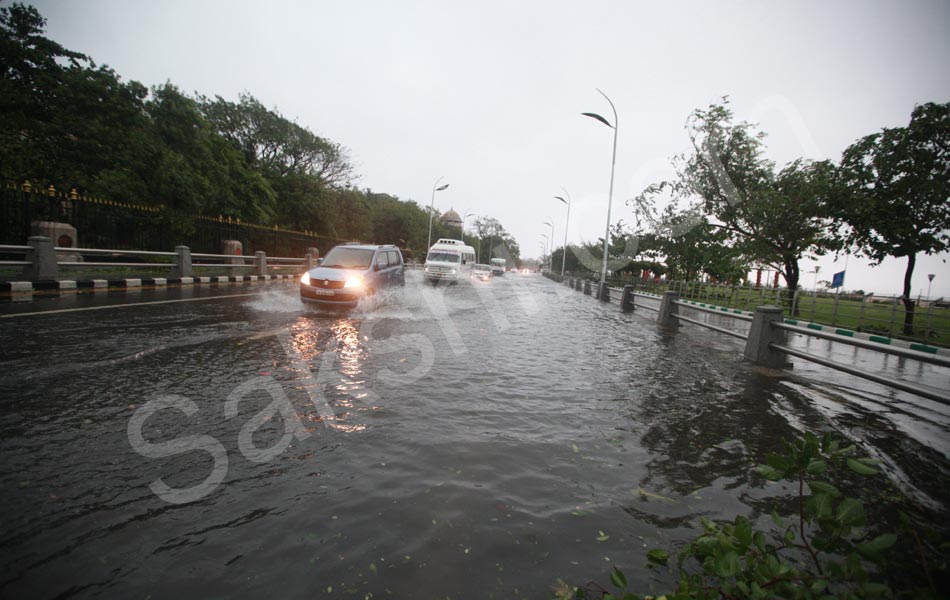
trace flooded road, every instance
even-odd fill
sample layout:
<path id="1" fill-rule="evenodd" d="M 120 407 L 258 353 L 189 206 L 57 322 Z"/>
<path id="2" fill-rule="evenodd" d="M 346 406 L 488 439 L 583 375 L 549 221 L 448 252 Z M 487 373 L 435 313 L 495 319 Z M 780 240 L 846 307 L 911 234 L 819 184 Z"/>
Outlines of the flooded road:
<path id="1" fill-rule="evenodd" d="M 409 272 L 406 288 L 381 294 L 350 313 L 331 313 L 300 305 L 294 285 L 236 286 L 201 293 L 233 297 L 0 319 L 0 425 L 2 532 L 0 539 L 0 592 L 5 597 L 240 597 L 547 598 L 557 578 L 581 584 L 591 579 L 606 583 L 612 566 L 621 566 L 638 591 L 670 588 L 674 574 L 645 567 L 647 548 L 670 548 L 694 536 L 698 517 L 731 519 L 739 513 L 761 522 L 792 493 L 753 474 L 754 466 L 801 430 L 834 431 L 883 461 L 894 496 L 898 490 L 935 524 L 945 523 L 950 503 L 950 409 L 813 365 L 796 363 L 793 371 L 771 372 L 743 362 L 741 341 L 694 327 L 664 332 L 648 310 L 628 314 L 537 276 L 507 275 L 488 284 L 432 288 Z M 74 297 L 29 306 L 80 307 L 106 303 L 102 298 Z M 166 290 L 124 301 L 189 300 L 187 291 Z M 947 375 L 927 366 L 924 378 L 941 386 Z M 24 311 L 24 306 L 4 305 L 3 312 Z"/>

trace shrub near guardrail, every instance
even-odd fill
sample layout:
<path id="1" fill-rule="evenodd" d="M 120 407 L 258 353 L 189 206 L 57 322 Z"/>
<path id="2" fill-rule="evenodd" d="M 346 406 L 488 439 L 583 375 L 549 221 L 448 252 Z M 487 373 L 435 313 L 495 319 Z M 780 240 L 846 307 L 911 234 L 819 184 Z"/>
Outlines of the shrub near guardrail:
<path id="1" fill-rule="evenodd" d="M 869 521 L 863 501 L 842 491 L 842 469 L 863 477 L 878 474 L 877 460 L 855 456 L 855 445 L 843 446 L 828 433 L 820 441 L 813 433 L 806 433 L 799 439 L 785 443 L 785 452 L 771 455 L 757 470 L 766 480 L 796 482 L 798 514 L 786 519 L 772 511 L 772 527 L 766 530 L 756 529 L 748 518 L 739 515 L 731 522 L 716 522 L 700 517 L 701 532 L 677 553 L 678 586 L 664 595 L 644 596 L 628 590 L 633 586 L 619 567 L 610 573 L 611 590 L 596 582 L 574 587 L 559 580 L 554 595 L 561 600 L 599 598 L 603 600 L 661 598 L 670 600 L 738 598 L 853 599 L 894 597 L 888 578 L 904 588 L 897 595 L 914 598 L 938 598 L 948 590 L 938 588 L 937 582 L 945 582 L 948 572 L 945 545 L 925 544 L 914 517 L 901 512 L 902 532 L 872 532 L 880 524 Z M 666 568 L 672 554 L 664 548 L 649 550 L 646 558 L 654 568 Z"/>

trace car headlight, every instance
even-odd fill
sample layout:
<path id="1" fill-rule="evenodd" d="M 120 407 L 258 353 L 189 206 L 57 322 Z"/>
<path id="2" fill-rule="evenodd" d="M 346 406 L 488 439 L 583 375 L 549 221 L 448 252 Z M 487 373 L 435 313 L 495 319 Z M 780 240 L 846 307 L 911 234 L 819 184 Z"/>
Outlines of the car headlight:
<path id="1" fill-rule="evenodd" d="M 456 269 L 451 269 L 450 272 L 452 274 L 456 274 Z"/>
<path id="2" fill-rule="evenodd" d="M 310 277 L 309 272 L 307 272 L 302 275 L 300 279 L 300 283 L 307 285 L 310 285 Z"/>
<path id="3" fill-rule="evenodd" d="M 347 279 L 344 285 L 344 288 L 359 288 L 363 286 L 363 281 L 362 277 L 358 276 L 354 276 Z"/>

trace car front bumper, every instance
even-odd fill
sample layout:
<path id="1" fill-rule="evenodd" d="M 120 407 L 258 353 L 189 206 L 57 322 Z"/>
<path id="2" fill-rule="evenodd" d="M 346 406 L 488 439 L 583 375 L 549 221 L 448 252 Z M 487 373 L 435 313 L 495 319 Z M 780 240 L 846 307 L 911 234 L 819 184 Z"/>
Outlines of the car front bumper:
<path id="1" fill-rule="evenodd" d="M 364 294 L 363 290 L 355 290 L 351 288 L 335 289 L 327 289 L 300 283 L 300 297 L 303 302 L 329 306 L 355 307 Z"/>

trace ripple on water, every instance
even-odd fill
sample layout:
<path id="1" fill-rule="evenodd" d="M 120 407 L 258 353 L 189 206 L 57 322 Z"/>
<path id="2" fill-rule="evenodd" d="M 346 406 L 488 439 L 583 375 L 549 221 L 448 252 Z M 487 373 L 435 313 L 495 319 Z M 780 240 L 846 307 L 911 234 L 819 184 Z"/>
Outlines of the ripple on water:
<path id="1" fill-rule="evenodd" d="M 841 379 L 816 380 L 809 369 L 767 373 L 740 362 L 741 347 L 729 339 L 687 326 L 674 333 L 656 328 L 653 312 L 625 313 L 537 277 L 505 276 L 482 288 L 425 286 L 414 272 L 404 288 L 383 291 L 348 312 L 323 311 L 301 304 L 294 286 L 219 306 L 157 308 L 156 327 L 143 320 L 124 331 L 119 320 L 73 321 L 58 340 L 69 351 L 13 377 L 10 369 L 37 363 L 46 346 L 32 339 L 3 358 L 2 392 L 0 501 L 5 507 L 5 528 L 0 544 L 4 596 L 113 595 L 261 596 L 278 587 L 291 596 L 353 594 L 410 598 L 544 595 L 555 579 L 607 582 L 610 567 L 621 564 L 630 579 L 666 587 L 669 576 L 643 567 L 645 547 L 671 547 L 693 535 L 697 517 L 730 518 L 740 513 L 766 524 L 773 508 L 785 509 L 792 490 L 756 479 L 751 467 L 801 429 L 838 431 L 881 457 L 892 479 L 921 494 L 912 496 L 938 524 L 946 513 L 948 418 L 935 406 L 919 412 L 904 397 L 890 398 L 851 388 Z M 151 459 L 134 452 L 126 435 L 129 419 L 150 397 L 180 393 L 199 407 L 192 416 L 169 410 L 148 419 L 143 435 L 154 445 L 192 435 L 217 439 L 228 455 L 227 478 L 211 494 L 192 504 L 172 505 L 157 498 L 149 486 L 159 478 L 174 486 L 196 485 L 211 473 L 213 458 L 203 449 Z M 265 393 L 250 393 L 240 402 L 237 416 L 226 418 L 223 405 L 233 389 L 257 377 L 278 381 L 307 432 L 271 461 L 256 463 L 241 453 L 241 430 L 273 400 Z M 287 427 L 278 415 L 262 421 L 252 440 L 261 449 L 280 441 Z M 324 423 L 318 405 L 331 410 Z"/>

